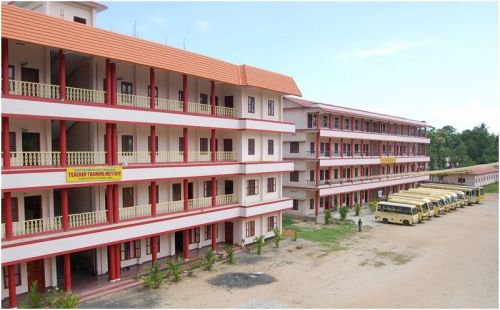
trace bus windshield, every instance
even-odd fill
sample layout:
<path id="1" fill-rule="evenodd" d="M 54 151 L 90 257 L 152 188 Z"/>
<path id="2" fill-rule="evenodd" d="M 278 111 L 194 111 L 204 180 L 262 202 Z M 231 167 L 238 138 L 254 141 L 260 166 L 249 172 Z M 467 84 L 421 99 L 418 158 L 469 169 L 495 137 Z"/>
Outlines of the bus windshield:
<path id="1" fill-rule="evenodd" d="M 417 212 L 416 208 L 412 208 L 411 211 L 412 209 L 412 214 L 415 215 L 417 214 Z"/>

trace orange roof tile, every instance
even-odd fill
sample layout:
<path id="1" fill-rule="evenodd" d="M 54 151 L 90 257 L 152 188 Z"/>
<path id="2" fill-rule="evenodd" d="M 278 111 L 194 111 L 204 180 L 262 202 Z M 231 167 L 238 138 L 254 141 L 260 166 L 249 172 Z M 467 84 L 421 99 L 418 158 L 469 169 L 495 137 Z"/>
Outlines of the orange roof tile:
<path id="1" fill-rule="evenodd" d="M 300 91 L 291 77 L 245 65 L 239 66 L 209 57 L 148 41 L 116 33 L 38 13 L 10 5 L 2 4 L 2 37 L 55 48 L 138 64 L 231 84 L 252 86 L 294 95 L 301 96 Z"/>

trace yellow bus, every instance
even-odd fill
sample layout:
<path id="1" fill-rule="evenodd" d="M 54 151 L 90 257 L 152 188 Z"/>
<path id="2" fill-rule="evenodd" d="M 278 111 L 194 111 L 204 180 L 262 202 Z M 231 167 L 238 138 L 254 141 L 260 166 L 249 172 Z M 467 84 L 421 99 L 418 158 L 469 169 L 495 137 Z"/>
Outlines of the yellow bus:
<path id="1" fill-rule="evenodd" d="M 437 201 L 438 206 L 439 214 L 442 214 L 451 210 L 451 204 L 446 202 L 448 201 L 447 200 L 445 196 L 431 191 L 429 191 L 418 189 L 414 188 L 416 189 L 410 189 L 403 191 L 399 192 L 402 193 L 406 193 L 414 195 L 419 195 L 425 197 L 429 199 L 436 199 Z M 432 200 L 434 205 L 434 200 Z"/>
<path id="2" fill-rule="evenodd" d="M 411 198 L 422 199 L 428 200 L 431 205 L 430 209 L 432 209 L 434 214 L 432 215 L 435 217 L 439 217 L 441 213 L 445 213 L 445 208 L 443 203 L 442 202 L 443 199 L 438 198 L 430 195 L 424 195 L 403 191 L 399 192 L 392 195 L 395 196 L 407 197 Z"/>
<path id="3" fill-rule="evenodd" d="M 377 203 L 375 214 L 375 219 L 380 220 L 385 223 L 395 223 L 407 225 L 413 225 L 419 222 L 419 218 L 418 214 L 417 209 L 414 205 L 410 204 L 398 203 L 382 201 Z"/>
<path id="4" fill-rule="evenodd" d="M 454 195 L 450 192 L 444 189 L 430 188 L 418 187 L 420 188 L 414 189 L 411 190 L 419 190 L 421 191 L 435 194 L 444 195 L 446 199 L 445 200 L 448 205 L 450 210 L 455 210 L 457 206 Z"/>
<path id="5" fill-rule="evenodd" d="M 484 188 L 480 187 L 460 185 L 449 184 L 433 183 L 425 183 L 421 184 L 422 187 L 431 188 L 450 189 L 463 191 L 468 197 L 468 201 L 469 205 L 473 203 L 478 203 L 484 199 Z"/>
<path id="6" fill-rule="evenodd" d="M 434 206 L 430 200 L 425 197 L 408 195 L 409 194 L 402 194 L 398 192 L 399 193 L 395 193 L 391 194 L 391 197 L 398 198 L 406 199 L 419 200 L 425 202 L 424 210 L 426 207 L 430 218 L 436 216 L 436 210 Z"/>
<path id="7" fill-rule="evenodd" d="M 436 189 L 430 189 L 435 191 L 436 192 L 442 192 L 451 195 L 451 199 L 456 205 L 456 207 L 464 207 L 467 203 L 467 199 L 464 193 L 460 191 L 456 190 L 446 189 L 434 188 Z"/>
<path id="8" fill-rule="evenodd" d="M 420 222 L 422 222 L 425 218 L 426 220 L 430 219 L 429 213 L 428 211 L 427 204 L 423 201 L 419 201 L 412 199 L 397 197 L 393 197 L 389 196 L 388 201 L 390 202 L 407 204 L 411 204 L 415 206 L 417 210 L 419 221 Z"/>

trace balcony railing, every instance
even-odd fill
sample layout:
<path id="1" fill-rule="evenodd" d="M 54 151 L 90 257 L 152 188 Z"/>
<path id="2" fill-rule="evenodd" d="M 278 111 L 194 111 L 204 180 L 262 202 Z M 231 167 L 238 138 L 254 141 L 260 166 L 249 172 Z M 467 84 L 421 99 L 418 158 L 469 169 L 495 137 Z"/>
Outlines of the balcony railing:
<path id="1" fill-rule="evenodd" d="M 188 202 L 188 207 L 190 210 L 193 209 L 197 209 L 211 207 L 212 205 L 212 197 L 202 197 L 204 198 L 189 199 Z"/>
<path id="2" fill-rule="evenodd" d="M 375 181 L 383 180 L 404 178 L 409 177 L 413 177 L 427 175 L 429 174 L 428 171 L 424 171 L 420 172 L 399 173 L 379 175 L 365 176 L 349 177 L 332 179 L 328 180 L 327 179 L 323 180 L 319 180 L 319 185 L 316 184 L 316 180 L 306 180 L 307 186 L 314 186 L 330 185 L 339 184 L 361 182 L 370 181 L 377 180 Z"/>
<path id="3" fill-rule="evenodd" d="M 69 216 L 69 226 L 71 227 L 75 227 L 86 226 L 90 225 L 106 223 L 107 221 L 107 210 L 100 210 L 102 211 L 87 212 L 83 213 L 71 214 Z"/>
<path id="4" fill-rule="evenodd" d="M 106 93 L 105 91 L 85 89 L 72 87 L 66 87 L 66 100 L 85 102 L 92 103 L 99 103 L 104 104 L 106 99 Z"/>
<path id="5" fill-rule="evenodd" d="M 179 212 L 184 210 L 184 204 L 183 200 L 178 200 L 180 201 L 161 202 L 156 204 L 156 208 L 157 214 L 165 214 L 175 212 Z"/>
<path id="6" fill-rule="evenodd" d="M 60 165 L 60 152 L 10 152 L 10 164 L 13 166 L 45 166 Z"/>
<path id="7" fill-rule="evenodd" d="M 236 160 L 236 156 L 235 152 L 222 151 L 218 151 L 217 153 L 216 151 L 216 160 L 219 161 L 232 161 Z"/>
<path id="8" fill-rule="evenodd" d="M 156 108 L 160 110 L 173 111 L 182 112 L 183 110 L 184 103 L 181 101 L 169 99 L 163 99 L 157 98 L 156 101 Z"/>
<path id="9" fill-rule="evenodd" d="M 139 217 L 151 216 L 151 206 L 149 203 L 148 205 L 134 206 L 122 208 L 119 209 L 119 219 L 121 220 Z"/>
<path id="10" fill-rule="evenodd" d="M 220 106 L 216 106 L 216 115 L 220 116 L 231 117 L 235 117 L 235 109 L 233 108 L 226 107 Z"/>
<path id="11" fill-rule="evenodd" d="M 117 93 L 117 104 L 120 105 L 139 108 L 146 108 L 146 109 L 150 108 L 150 98 L 145 96 L 130 95 L 128 94 Z"/>
<path id="12" fill-rule="evenodd" d="M 174 151 L 160 151 L 156 153 L 156 162 L 183 162 L 184 152 Z"/>
<path id="13" fill-rule="evenodd" d="M 211 113 L 211 105 L 207 104 L 205 104 L 189 102 L 188 105 L 188 112 L 193 113 L 199 114 L 203 114 L 210 115 Z"/>
<path id="14" fill-rule="evenodd" d="M 13 80 L 9 80 L 9 93 L 12 95 L 24 96 L 45 98 L 54 99 L 58 99 L 60 96 L 60 88 L 58 85 L 54 85 L 38 83 L 29 82 Z"/>
<path id="15" fill-rule="evenodd" d="M 229 195 L 224 195 L 216 196 L 216 203 L 218 206 L 221 205 L 234 204 L 238 203 L 238 199 L 236 194 L 227 194 Z"/>
<path id="16" fill-rule="evenodd" d="M 86 165 L 105 164 L 106 152 L 102 151 L 71 151 L 67 153 L 67 165 Z"/>
<path id="17" fill-rule="evenodd" d="M 15 236 L 26 235 L 44 232 L 58 230 L 62 229 L 62 216 L 57 216 L 59 217 L 46 218 L 29 220 L 17 222 L 13 222 L 13 235 Z"/>

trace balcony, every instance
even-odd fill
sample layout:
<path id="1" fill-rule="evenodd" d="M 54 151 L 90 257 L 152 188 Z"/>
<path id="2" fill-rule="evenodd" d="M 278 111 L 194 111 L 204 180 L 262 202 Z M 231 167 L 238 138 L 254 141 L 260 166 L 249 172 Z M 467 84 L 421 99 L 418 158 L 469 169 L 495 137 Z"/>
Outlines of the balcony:
<path id="1" fill-rule="evenodd" d="M 13 80 L 9 80 L 9 95 L 42 98 L 57 100 L 60 98 L 60 89 L 59 85 L 54 85 Z M 72 87 L 66 87 L 66 99 L 70 101 L 89 103 L 102 104 L 106 103 L 106 91 L 85 89 Z M 150 109 L 150 97 L 127 94 L 117 93 L 117 105 L 128 107 L 146 109 Z M 163 98 L 155 98 L 155 109 L 165 111 L 184 112 L 184 103 L 181 101 Z M 211 105 L 192 102 L 188 102 L 188 112 L 195 114 L 212 115 Z M 215 115 L 225 117 L 236 118 L 235 109 L 221 106 L 216 106 Z"/>
<path id="2" fill-rule="evenodd" d="M 348 183 L 349 184 L 360 182 L 374 182 L 386 180 L 406 178 L 427 175 L 430 173 L 427 170 L 422 172 L 418 172 L 400 173 L 379 175 L 365 176 L 349 177 L 333 179 L 327 180 L 328 179 L 319 180 L 319 185 L 316 185 L 316 180 L 307 180 L 306 185 L 314 187 L 328 185 L 344 184 Z"/>

